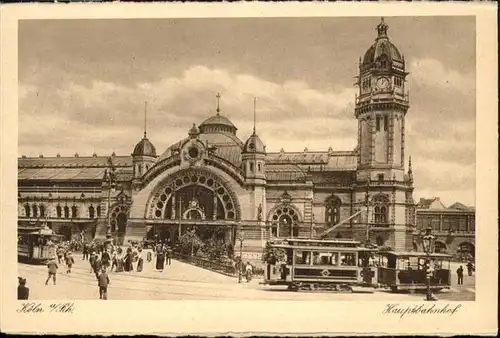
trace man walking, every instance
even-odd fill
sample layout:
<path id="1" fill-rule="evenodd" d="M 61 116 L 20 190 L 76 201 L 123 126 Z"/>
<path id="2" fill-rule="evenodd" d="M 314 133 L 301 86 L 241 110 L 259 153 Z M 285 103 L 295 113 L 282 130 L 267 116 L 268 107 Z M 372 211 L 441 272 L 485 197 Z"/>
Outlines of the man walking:
<path id="1" fill-rule="evenodd" d="M 110 283 L 110 281 L 105 267 L 103 267 L 101 272 L 98 277 L 98 282 L 100 299 L 105 300 L 107 300 L 107 288 Z"/>
<path id="2" fill-rule="evenodd" d="M 82 260 L 88 260 L 89 256 L 89 247 L 88 243 L 84 243 L 83 246 L 83 255 Z"/>
<path id="3" fill-rule="evenodd" d="M 470 260 L 467 264 L 467 266 L 468 276 L 472 276 L 473 272 L 473 264 Z"/>
<path id="4" fill-rule="evenodd" d="M 47 265 L 48 269 L 48 277 L 45 283 L 46 286 L 51 277 L 52 277 L 53 281 L 53 284 L 56 285 L 56 275 L 58 267 L 57 263 L 55 259 L 51 259 Z"/>
<path id="5" fill-rule="evenodd" d="M 172 251 L 170 247 L 167 247 L 166 252 L 166 265 L 171 265 L 171 261 Z"/>
<path id="6" fill-rule="evenodd" d="M 73 264 L 74 264 L 74 259 L 71 251 L 68 251 L 66 255 L 65 261 L 66 260 L 67 269 L 66 273 L 71 273 L 71 269 Z"/>
<path id="7" fill-rule="evenodd" d="M 458 285 L 463 285 L 463 270 L 464 270 L 462 266 L 461 266 L 457 269 L 456 273 L 457 272 L 458 281 Z"/>

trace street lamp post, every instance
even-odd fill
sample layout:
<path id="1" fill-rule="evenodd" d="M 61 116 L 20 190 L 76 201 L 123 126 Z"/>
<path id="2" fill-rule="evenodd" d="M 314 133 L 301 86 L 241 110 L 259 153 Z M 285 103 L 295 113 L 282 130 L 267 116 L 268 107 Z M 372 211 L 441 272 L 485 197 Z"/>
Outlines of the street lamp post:
<path id="1" fill-rule="evenodd" d="M 422 238 L 423 245 L 426 256 L 425 269 L 427 286 L 426 299 L 428 301 L 434 301 L 435 299 L 431 291 L 431 280 L 432 270 L 430 266 L 431 263 L 430 256 L 433 251 L 433 244 L 435 237 L 431 234 L 432 228 L 428 227 L 425 234 Z"/>
<path id="2" fill-rule="evenodd" d="M 244 239 L 244 233 L 242 232 L 240 232 L 237 239 L 239 240 L 240 244 L 240 262 L 238 270 L 238 283 L 241 283 L 242 273 L 243 262 L 242 255 L 242 247 Z"/>
<path id="3" fill-rule="evenodd" d="M 107 226 L 106 239 L 108 243 L 108 244 L 112 241 L 111 226 L 111 214 L 110 210 L 111 204 L 111 192 L 115 190 L 114 189 L 116 184 L 115 173 L 115 169 L 113 165 L 112 160 L 111 158 L 108 158 L 108 168 L 105 172 L 104 179 L 105 181 L 108 185 L 107 208 Z"/>

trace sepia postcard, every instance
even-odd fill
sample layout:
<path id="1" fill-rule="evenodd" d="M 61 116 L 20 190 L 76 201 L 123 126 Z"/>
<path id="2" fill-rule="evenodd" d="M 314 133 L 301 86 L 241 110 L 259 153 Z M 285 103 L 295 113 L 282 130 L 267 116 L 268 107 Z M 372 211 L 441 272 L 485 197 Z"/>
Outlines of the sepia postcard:
<path id="1" fill-rule="evenodd" d="M 16 333 L 148 334 L 163 335 L 271 335 L 496 334 L 497 309 L 497 76 L 496 4 L 415 3 L 411 4 L 247 3 L 113 4 L 15 5 L 1 6 L 1 154 L 2 331 Z"/>

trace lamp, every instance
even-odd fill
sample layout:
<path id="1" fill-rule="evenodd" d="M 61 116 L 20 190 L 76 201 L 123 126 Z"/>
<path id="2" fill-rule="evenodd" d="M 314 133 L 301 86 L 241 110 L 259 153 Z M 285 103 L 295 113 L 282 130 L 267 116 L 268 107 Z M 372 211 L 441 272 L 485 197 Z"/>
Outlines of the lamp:
<path id="1" fill-rule="evenodd" d="M 242 231 L 240 231 L 238 235 L 238 239 L 240 243 L 240 262 L 238 272 L 238 283 L 241 283 L 242 273 L 243 262 L 242 255 L 242 246 L 244 239 L 244 232 Z"/>
<path id="2" fill-rule="evenodd" d="M 433 253 L 434 249 L 434 244 L 435 236 L 432 235 L 432 228 L 428 227 L 425 232 L 425 234 L 422 238 L 422 242 L 425 254 L 426 254 L 425 270 L 426 276 L 427 285 L 426 300 L 429 301 L 434 301 L 435 299 L 431 291 L 431 285 L 432 271 L 430 265 L 431 264 L 430 257 L 431 253 Z"/>

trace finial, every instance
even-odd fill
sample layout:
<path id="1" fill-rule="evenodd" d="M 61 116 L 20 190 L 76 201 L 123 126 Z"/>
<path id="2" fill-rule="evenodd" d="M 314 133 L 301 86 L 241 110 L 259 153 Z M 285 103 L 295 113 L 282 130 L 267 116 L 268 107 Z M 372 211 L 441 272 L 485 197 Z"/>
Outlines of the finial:
<path id="1" fill-rule="evenodd" d="M 254 119 L 253 134 L 254 136 L 256 133 L 256 99 L 254 96 Z"/>
<path id="2" fill-rule="evenodd" d="M 217 99 L 217 107 L 216 112 L 217 110 L 217 115 L 219 115 L 220 111 L 220 93 L 217 93 L 216 97 Z"/>
<path id="3" fill-rule="evenodd" d="M 145 102 L 145 106 L 144 119 L 144 138 L 146 138 L 147 134 L 147 102 Z"/>
<path id="4" fill-rule="evenodd" d="M 378 38 L 387 38 L 387 34 L 388 26 L 385 22 L 383 17 L 382 16 L 381 21 L 379 24 L 376 28 L 378 32 Z"/>

